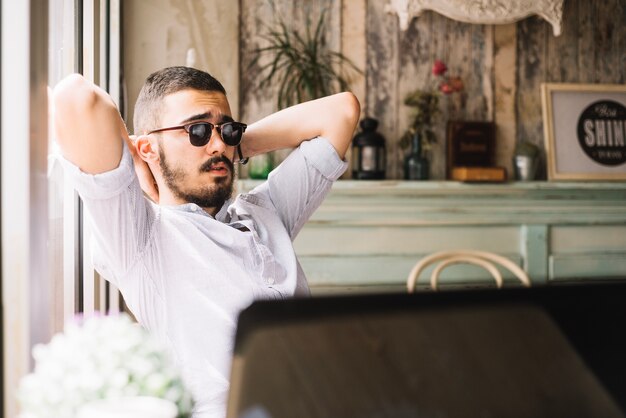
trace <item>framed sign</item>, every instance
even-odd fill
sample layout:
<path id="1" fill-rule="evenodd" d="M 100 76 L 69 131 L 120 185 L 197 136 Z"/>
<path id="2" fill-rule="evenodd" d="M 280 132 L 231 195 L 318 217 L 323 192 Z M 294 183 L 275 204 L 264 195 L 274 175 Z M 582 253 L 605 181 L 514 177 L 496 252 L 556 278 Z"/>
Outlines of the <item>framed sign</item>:
<path id="1" fill-rule="evenodd" d="M 542 100 L 544 131 L 544 137 L 547 155 L 548 179 L 553 180 L 626 180 L 626 85 L 588 84 L 544 83 L 542 87 Z"/>
<path id="2" fill-rule="evenodd" d="M 449 121 L 447 125 L 447 159 L 447 178 L 450 179 L 452 171 L 456 167 L 492 167 L 495 154 L 495 125 L 493 122 L 471 121 Z"/>

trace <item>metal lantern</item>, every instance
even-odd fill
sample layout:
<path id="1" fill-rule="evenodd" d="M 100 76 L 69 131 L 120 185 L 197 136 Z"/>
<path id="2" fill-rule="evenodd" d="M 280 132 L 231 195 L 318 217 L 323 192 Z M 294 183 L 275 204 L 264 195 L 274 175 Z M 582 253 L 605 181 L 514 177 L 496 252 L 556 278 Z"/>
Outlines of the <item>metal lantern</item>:
<path id="1" fill-rule="evenodd" d="M 354 137 L 352 145 L 352 152 L 353 166 L 352 177 L 355 179 L 363 179 L 368 180 L 381 179 L 385 179 L 385 168 L 386 164 L 385 157 L 385 139 L 380 133 L 376 132 L 379 122 L 375 119 L 367 117 L 360 122 L 361 131 Z"/>

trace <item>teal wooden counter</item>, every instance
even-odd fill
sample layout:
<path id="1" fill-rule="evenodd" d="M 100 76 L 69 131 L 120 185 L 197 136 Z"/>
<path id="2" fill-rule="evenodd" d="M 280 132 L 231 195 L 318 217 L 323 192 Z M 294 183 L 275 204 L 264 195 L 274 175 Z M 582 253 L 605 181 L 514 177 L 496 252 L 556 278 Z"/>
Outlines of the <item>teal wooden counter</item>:
<path id="1" fill-rule="evenodd" d="M 497 184 L 469 184 L 454 182 L 357 181 L 338 181 L 329 196 L 300 233 L 294 245 L 314 293 L 339 291 L 402 290 L 407 276 L 413 265 L 424 256 L 438 250 L 469 249 L 491 251 L 510 258 L 525 269 L 535 284 L 574 280 L 626 277 L 626 183 L 521 182 Z M 441 283 L 476 285 L 491 283 L 489 276 L 480 268 L 468 265 L 457 265 L 445 270 L 441 277 Z M 239 191 L 248 190 L 259 182 L 243 179 L 239 184 Z M 514 276 L 505 274 L 506 283 L 515 284 Z M 430 270 L 421 276 L 420 283 L 427 283 Z"/>

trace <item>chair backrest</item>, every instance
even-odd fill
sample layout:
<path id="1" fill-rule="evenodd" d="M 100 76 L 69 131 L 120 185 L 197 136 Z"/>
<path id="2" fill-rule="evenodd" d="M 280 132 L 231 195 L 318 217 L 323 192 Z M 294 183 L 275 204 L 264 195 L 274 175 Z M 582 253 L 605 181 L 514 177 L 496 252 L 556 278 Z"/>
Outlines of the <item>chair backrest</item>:
<path id="1" fill-rule="evenodd" d="M 454 250 L 452 251 L 440 251 L 427 256 L 415 264 L 407 279 L 407 289 L 409 293 L 414 292 L 420 273 L 433 263 L 440 262 L 433 271 L 431 275 L 430 283 L 433 290 L 437 290 L 439 276 L 442 270 L 451 265 L 461 263 L 467 263 L 476 265 L 482 267 L 490 273 L 496 282 L 498 288 L 502 287 L 503 280 L 501 274 L 495 265 L 499 265 L 507 269 L 515 275 L 525 287 L 531 287 L 530 279 L 524 270 L 507 258 L 491 252 L 475 250 Z"/>

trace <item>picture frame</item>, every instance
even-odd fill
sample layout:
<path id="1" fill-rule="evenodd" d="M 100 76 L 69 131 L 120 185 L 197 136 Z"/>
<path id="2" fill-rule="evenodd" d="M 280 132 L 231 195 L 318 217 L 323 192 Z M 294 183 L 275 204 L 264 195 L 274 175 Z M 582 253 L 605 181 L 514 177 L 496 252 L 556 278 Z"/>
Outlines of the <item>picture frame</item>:
<path id="1" fill-rule="evenodd" d="M 548 180 L 563 180 L 622 181 L 626 179 L 626 85 L 603 84 L 542 83 L 541 88 L 544 134 L 547 162 Z"/>

